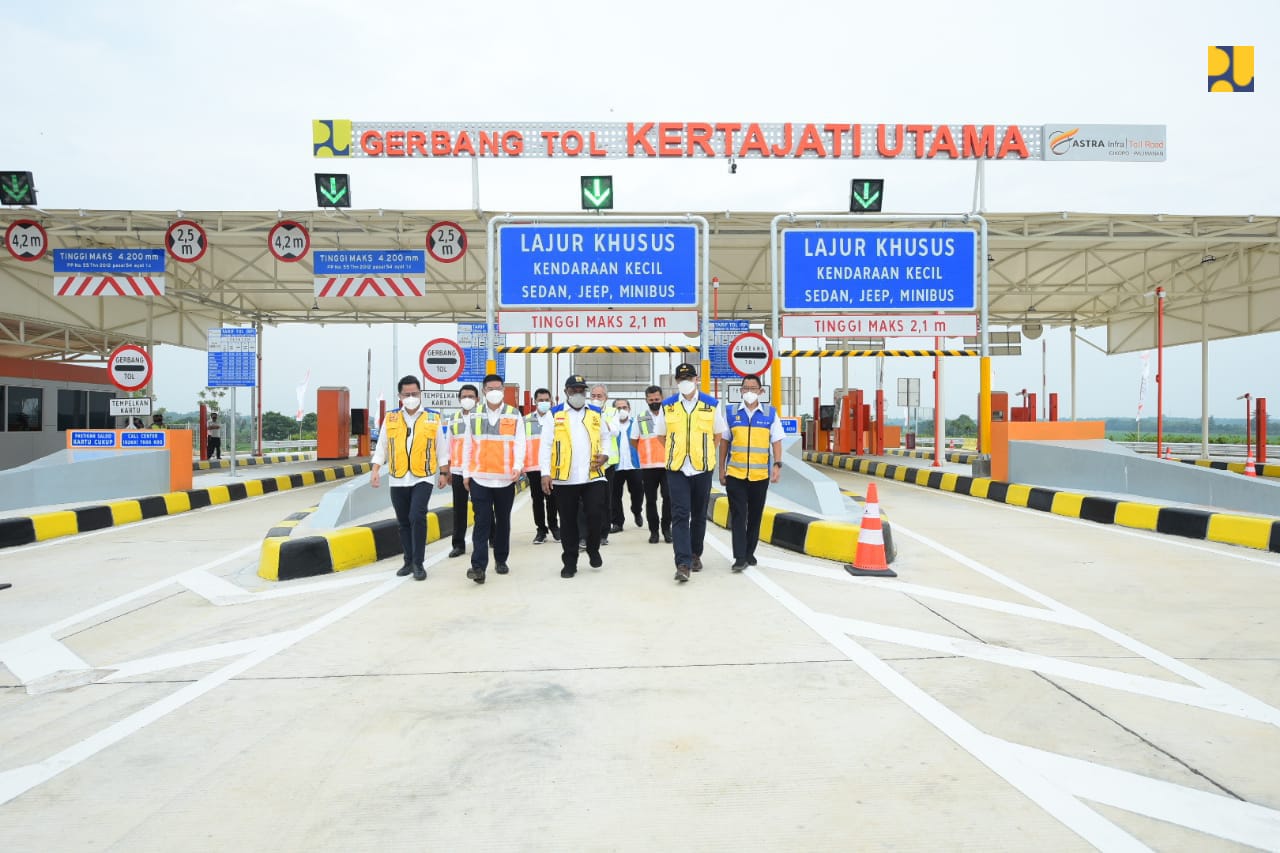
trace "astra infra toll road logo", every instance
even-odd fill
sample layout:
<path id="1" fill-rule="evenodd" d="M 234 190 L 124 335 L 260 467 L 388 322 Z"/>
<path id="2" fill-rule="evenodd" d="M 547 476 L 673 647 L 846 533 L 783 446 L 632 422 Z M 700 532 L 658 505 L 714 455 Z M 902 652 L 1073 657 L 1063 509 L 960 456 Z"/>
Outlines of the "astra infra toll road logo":
<path id="1" fill-rule="evenodd" d="M 1209 93 L 1220 92 L 1254 92 L 1254 46 L 1208 46 L 1208 89 Z"/>

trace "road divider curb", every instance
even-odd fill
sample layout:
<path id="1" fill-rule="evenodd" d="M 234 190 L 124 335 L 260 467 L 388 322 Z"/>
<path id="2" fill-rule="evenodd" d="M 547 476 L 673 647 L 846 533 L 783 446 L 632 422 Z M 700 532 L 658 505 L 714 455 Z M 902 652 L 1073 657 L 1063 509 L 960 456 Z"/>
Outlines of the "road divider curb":
<path id="1" fill-rule="evenodd" d="M 978 454 L 974 451 L 954 450 L 944 450 L 943 459 L 948 462 L 963 464 L 969 464 L 977 458 Z M 884 455 L 898 456 L 921 459 L 931 460 L 935 457 L 932 451 L 913 451 L 891 448 L 884 451 Z"/>
<path id="2" fill-rule="evenodd" d="M 60 511 L 0 519 L 0 549 L 24 545 L 178 513 L 276 492 L 305 487 L 350 477 L 370 470 L 369 463 L 357 463 L 178 492 L 124 500 Z"/>
<path id="3" fill-rule="evenodd" d="M 1219 470 L 1227 471 L 1244 475 L 1246 462 L 1229 462 L 1221 460 L 1187 459 L 1183 458 L 1176 461 L 1188 464 Z M 1260 477 L 1280 478 L 1280 465 L 1261 463 L 1254 463 L 1256 475 Z"/>
<path id="4" fill-rule="evenodd" d="M 761 520 L 760 541 L 803 554 L 849 564 L 855 559 L 861 522 L 827 520 L 766 505 Z M 729 529 L 729 505 L 727 496 L 719 492 L 714 492 L 711 499 L 709 519 L 722 528 Z M 882 518 L 884 540 L 887 558 L 890 563 L 896 558 L 889 521 Z"/>
<path id="5" fill-rule="evenodd" d="M 805 451 L 804 460 L 858 473 L 908 483 L 1083 520 L 1280 553 L 1280 519 L 1246 516 L 1189 508 L 1143 503 L 973 477 L 926 468 L 919 468 L 823 452 Z"/>
<path id="6" fill-rule="evenodd" d="M 315 461 L 316 454 L 312 452 L 306 453 L 282 453 L 236 459 L 236 467 L 247 466 L 257 466 L 300 461 Z M 230 460 L 225 458 L 220 460 L 199 460 L 193 462 L 192 471 L 200 471 L 230 468 Z"/>

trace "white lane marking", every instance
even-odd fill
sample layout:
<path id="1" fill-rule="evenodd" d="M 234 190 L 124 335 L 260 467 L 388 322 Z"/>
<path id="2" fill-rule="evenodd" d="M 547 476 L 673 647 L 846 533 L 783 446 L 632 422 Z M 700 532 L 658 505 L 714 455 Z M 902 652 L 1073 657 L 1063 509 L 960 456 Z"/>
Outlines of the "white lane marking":
<path id="1" fill-rule="evenodd" d="M 1110 627 L 1048 596 L 1038 592 L 957 551 L 899 525 L 895 525 L 895 535 L 902 535 L 934 549 L 965 566 L 1058 612 L 1078 618 L 1080 626 L 1142 656 L 1186 680 L 1218 694 L 1223 700 L 1231 702 L 1247 712 L 1248 717 L 1280 727 L 1280 710 L 1261 701 L 1238 689 L 1151 647 L 1132 637 Z"/>
<path id="2" fill-rule="evenodd" d="M 382 570 L 375 573 L 358 574 L 348 577 L 349 572 L 343 572 L 337 576 L 312 582 L 294 581 L 277 582 L 289 585 L 283 588 L 252 592 L 236 586 L 241 594 L 233 598 L 229 596 L 221 599 L 209 599 L 211 603 L 221 606 L 241 604 L 330 591 L 384 580 L 394 570 Z"/>
<path id="3" fill-rule="evenodd" d="M 1280 846 L 1280 812 L 1266 807 L 1057 754 L 1021 745 L 1000 742 L 1000 746 L 1022 761 L 1059 781 L 1076 796 L 1261 849 L 1275 849 Z"/>
<path id="4" fill-rule="evenodd" d="M 0 805 L 4 805 L 22 794 L 72 768 L 215 689 L 235 677 L 369 604 L 403 583 L 407 578 L 392 577 L 373 589 L 296 629 L 276 634 L 255 651 L 111 725 L 83 740 L 40 762 L 0 773 Z"/>
<path id="5" fill-rule="evenodd" d="M 177 578 L 177 582 L 188 590 L 202 597 L 212 604 L 221 605 L 236 603 L 252 595 L 244 589 L 203 569 L 187 571 Z"/>
<path id="6" fill-rule="evenodd" d="M 141 675 L 170 669 L 254 652 L 267 643 L 276 641 L 289 632 L 278 632 L 265 635 L 152 656 L 99 668 L 114 671 L 99 680 L 103 682 L 114 682 Z"/>
<path id="7" fill-rule="evenodd" d="M 810 566 L 790 561 L 763 556 L 760 560 L 761 565 L 792 573 L 809 575 L 839 582 L 866 586 L 926 598 L 935 599 L 1071 627 L 1081 627 L 1080 620 L 1070 614 L 1044 609 L 932 587 L 925 586 L 890 578 L 856 577 L 850 575 L 842 569 Z"/>
<path id="8" fill-rule="evenodd" d="M 829 628 L 852 636 L 964 657 L 1010 667 L 1039 672 L 1091 684 L 1264 722 L 1272 722 L 1271 718 L 1254 715 L 1252 707 L 1244 706 L 1205 688 L 1177 683 L 1069 661 L 980 642 L 830 615 L 818 616 Z"/>
<path id="9" fill-rule="evenodd" d="M 817 613 L 792 596 L 758 570 L 750 568 L 743 572 L 767 593 L 901 701 L 980 762 L 1004 779 L 1069 829 L 1097 848 L 1112 851 L 1145 851 L 1149 848 L 1012 755 L 995 741 L 907 679 L 866 649 L 833 628 Z M 727 558 L 733 554 L 717 537 L 709 535 L 705 541 Z"/>

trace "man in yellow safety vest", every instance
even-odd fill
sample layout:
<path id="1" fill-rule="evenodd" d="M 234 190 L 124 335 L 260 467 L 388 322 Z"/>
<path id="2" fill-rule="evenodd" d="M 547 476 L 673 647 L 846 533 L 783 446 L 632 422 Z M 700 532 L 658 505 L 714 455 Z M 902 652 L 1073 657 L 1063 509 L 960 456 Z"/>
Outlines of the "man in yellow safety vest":
<path id="1" fill-rule="evenodd" d="M 758 375 L 744 376 L 741 384 L 742 402 L 728 413 L 726 430 L 719 451 L 719 481 L 725 487 L 728 500 L 733 552 L 732 571 L 739 572 L 756 563 L 754 552 L 758 542 L 761 521 L 769 484 L 778 482 L 781 474 L 781 443 L 785 434 L 775 408 L 759 402 L 762 384 Z"/>
<path id="2" fill-rule="evenodd" d="M 605 431 L 603 414 L 598 407 L 588 405 L 585 380 L 580 374 L 569 375 L 565 382 L 566 402 L 551 409 L 552 423 L 549 436 L 545 436 L 540 449 L 541 485 L 544 494 L 554 495 L 561 522 L 562 578 L 572 578 L 576 575 L 580 540 L 584 540 L 590 564 L 594 569 L 602 566 L 601 550 L 601 520 L 607 513 L 608 487 L 604 472 L 609 457 L 604 443 Z"/>

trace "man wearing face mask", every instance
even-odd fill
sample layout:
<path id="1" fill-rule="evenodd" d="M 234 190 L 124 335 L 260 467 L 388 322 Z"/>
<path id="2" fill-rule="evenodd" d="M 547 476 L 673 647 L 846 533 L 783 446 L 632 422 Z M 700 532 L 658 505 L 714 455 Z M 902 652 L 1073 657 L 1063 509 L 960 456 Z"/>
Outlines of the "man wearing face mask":
<path id="1" fill-rule="evenodd" d="M 619 459 L 611 486 L 611 512 L 614 519 L 622 517 L 622 497 L 624 489 L 629 492 L 631 512 L 637 527 L 644 527 L 642 512 L 643 490 L 640 478 L 638 452 L 633 441 L 636 423 L 632 416 L 629 400 L 621 399 L 614 403 Z M 619 529 L 626 525 L 617 525 Z"/>
<path id="2" fill-rule="evenodd" d="M 646 518 L 650 534 L 648 542 L 654 544 L 659 543 L 659 522 L 663 540 L 668 544 L 672 542 L 671 531 L 671 512 L 666 473 L 665 438 L 656 431 L 656 420 L 662 406 L 662 389 L 656 385 L 651 385 L 645 391 L 646 406 L 636 419 L 633 434 L 637 453 L 644 496 Z M 656 504 L 660 492 L 661 498 L 661 514 Z"/>
<path id="3" fill-rule="evenodd" d="M 466 576 L 479 585 L 485 582 L 491 538 L 496 573 L 504 576 L 510 570 L 507 564 L 510 548 L 510 516 L 515 493 L 515 483 L 522 475 L 526 453 L 523 421 L 518 409 L 504 402 L 504 378 L 497 374 L 488 374 L 483 381 L 485 405 L 469 416 L 465 436 L 462 467 L 464 481 L 472 502 L 474 518 L 471 564 Z"/>
<path id="4" fill-rule="evenodd" d="M 741 382 L 742 402 L 730 412 L 718 455 L 719 480 L 726 490 L 733 549 L 732 571 L 740 572 L 757 563 L 754 554 L 759 538 L 760 525 L 769 484 L 779 482 L 782 466 L 780 445 L 785 434 L 775 408 L 758 402 L 762 386 L 759 376 L 747 375 Z"/>
<path id="5" fill-rule="evenodd" d="M 385 464 L 389 474 L 391 502 L 398 521 L 404 564 L 397 572 L 398 577 L 413 574 L 415 581 L 426 580 L 424 558 L 427 529 L 427 509 L 432 491 L 432 478 L 438 478 L 438 484 L 442 489 L 449 475 L 449 432 L 441 414 L 434 410 L 421 408 L 421 389 L 417 377 L 405 376 L 397 383 L 401 407 L 386 413 L 371 462 L 371 487 L 379 488 L 381 480 L 381 469 Z"/>
<path id="6" fill-rule="evenodd" d="M 526 454 L 525 472 L 528 479 L 536 531 L 533 544 L 537 545 L 545 543 L 549 531 L 556 541 L 560 541 L 556 504 L 552 496 L 544 494 L 541 485 L 543 473 L 540 462 L 540 451 L 543 440 L 550 440 L 550 428 L 552 424 L 550 390 L 540 387 L 534 393 L 535 411 L 525 416 Z"/>
<path id="7" fill-rule="evenodd" d="M 448 426 L 450 435 L 449 456 L 452 474 L 449 478 L 452 486 L 453 523 L 452 538 L 452 548 L 448 555 L 449 559 L 466 555 L 466 533 L 468 525 L 468 513 L 469 495 L 463 481 L 462 470 L 463 437 L 466 429 L 467 417 L 475 408 L 479 395 L 476 385 L 465 384 L 458 390 L 460 410 L 449 422 Z"/>
<path id="8" fill-rule="evenodd" d="M 561 522 L 562 567 L 561 578 L 572 578 L 576 575 L 580 538 L 584 538 L 590 565 L 594 568 L 602 567 L 600 532 L 608 498 L 608 485 L 602 470 L 609 460 L 603 444 L 603 416 L 599 409 L 587 404 L 585 378 L 575 374 L 568 377 L 565 382 L 566 402 L 551 409 L 552 424 L 540 448 L 541 488 L 545 494 L 554 495 Z"/>
<path id="9" fill-rule="evenodd" d="M 718 445 L 727 426 L 718 400 L 697 390 L 697 369 L 692 364 L 682 363 L 676 367 L 675 376 L 678 383 L 678 393 L 664 400 L 658 418 L 657 430 L 665 436 L 667 478 L 672 507 L 673 547 L 676 567 L 675 580 L 683 584 L 690 579 L 690 572 L 700 572 L 712 475 L 718 452 Z"/>

